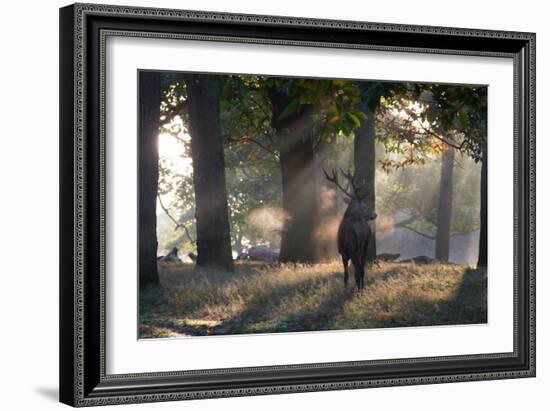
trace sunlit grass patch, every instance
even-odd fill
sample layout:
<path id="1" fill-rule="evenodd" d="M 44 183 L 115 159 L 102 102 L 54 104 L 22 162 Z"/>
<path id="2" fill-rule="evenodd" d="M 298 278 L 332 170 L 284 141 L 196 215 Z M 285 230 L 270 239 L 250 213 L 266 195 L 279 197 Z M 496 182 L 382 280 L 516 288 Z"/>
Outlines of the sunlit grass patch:
<path id="1" fill-rule="evenodd" d="M 326 264 L 304 265 L 270 265 L 246 262 L 236 264 L 236 273 L 196 269 L 191 265 L 160 265 L 161 288 L 150 288 L 142 293 L 140 300 L 140 338 L 157 338 L 161 337 L 325 330 L 482 323 L 486 322 L 486 275 L 484 271 L 476 270 L 464 265 L 444 264 L 383 263 L 367 268 L 366 288 L 362 293 L 352 290 L 353 274 L 348 289 L 344 288 L 341 262 L 336 261 Z"/>

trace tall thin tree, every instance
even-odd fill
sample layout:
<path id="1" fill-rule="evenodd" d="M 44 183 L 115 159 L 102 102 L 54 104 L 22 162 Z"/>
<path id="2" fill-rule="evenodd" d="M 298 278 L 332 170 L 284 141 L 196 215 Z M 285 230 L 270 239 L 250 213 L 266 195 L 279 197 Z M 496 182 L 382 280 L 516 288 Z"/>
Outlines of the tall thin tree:
<path id="1" fill-rule="evenodd" d="M 376 162 L 376 155 L 375 151 L 376 139 L 376 116 L 380 103 L 381 97 L 389 92 L 388 85 L 378 82 L 356 82 L 356 86 L 360 88 L 363 111 L 365 118 L 361 120 L 361 126 L 354 130 L 355 137 L 354 142 L 354 154 L 355 182 L 367 194 L 366 201 L 369 208 L 374 211 L 376 206 L 375 170 Z M 367 255 L 367 261 L 371 262 L 376 259 L 376 230 L 375 221 L 371 221 L 372 228 L 369 235 Z"/>
<path id="2" fill-rule="evenodd" d="M 139 222 L 140 226 L 139 233 L 139 282 L 141 290 L 148 285 L 159 285 L 159 280 L 157 265 L 156 205 L 158 185 L 158 140 L 160 116 L 160 104 L 161 96 L 160 73 L 156 72 L 142 71 L 139 74 L 139 191 Z"/>
<path id="3" fill-rule="evenodd" d="M 441 172 L 439 196 L 437 222 L 437 226 L 435 248 L 435 258 L 441 261 L 449 261 L 450 237 L 453 196 L 453 177 L 455 153 L 455 149 L 449 146 L 443 154 L 441 164 Z"/>
<path id="4" fill-rule="evenodd" d="M 375 129 L 375 111 L 366 108 L 365 113 L 367 118 L 362 121 L 360 127 L 355 130 L 354 151 L 355 180 L 357 185 L 362 187 L 361 190 L 367 192 L 366 202 L 369 209 L 375 210 L 375 150 L 375 140 L 376 136 Z M 376 257 L 376 234 L 375 221 L 371 221 L 372 228 L 369 235 L 367 253 L 367 261 L 374 261 Z"/>

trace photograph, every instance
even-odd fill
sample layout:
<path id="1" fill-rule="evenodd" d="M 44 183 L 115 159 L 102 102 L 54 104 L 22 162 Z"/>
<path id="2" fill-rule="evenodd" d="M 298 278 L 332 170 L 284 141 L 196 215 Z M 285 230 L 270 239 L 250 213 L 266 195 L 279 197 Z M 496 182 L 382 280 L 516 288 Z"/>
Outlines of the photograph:
<path id="1" fill-rule="evenodd" d="M 487 324 L 488 182 L 488 85 L 427 83 L 368 79 L 284 77 L 279 75 L 138 70 L 138 211 L 139 339 L 224 336 L 248 334 Z"/>

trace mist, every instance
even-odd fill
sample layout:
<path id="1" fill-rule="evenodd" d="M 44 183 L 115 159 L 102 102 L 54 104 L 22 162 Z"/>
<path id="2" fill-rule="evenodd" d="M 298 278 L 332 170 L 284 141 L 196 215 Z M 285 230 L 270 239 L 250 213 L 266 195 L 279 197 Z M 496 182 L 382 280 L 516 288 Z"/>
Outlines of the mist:
<path id="1" fill-rule="evenodd" d="M 378 162 L 376 169 L 376 197 L 378 218 L 373 226 L 376 230 L 377 254 L 400 254 L 399 261 L 420 256 L 435 257 L 435 225 L 429 221 L 436 214 L 441 158 L 434 156 L 421 165 L 415 165 L 387 173 Z M 450 239 L 449 262 L 461 264 L 474 264 L 477 260 L 479 240 L 479 215 L 480 193 L 479 188 L 480 164 L 465 156 L 458 156 L 455 161 L 453 210 L 452 215 L 453 228 Z M 244 214 L 241 225 L 232 229 L 232 234 L 242 233 L 238 243 L 233 239 L 234 252 L 239 253 L 250 246 L 264 246 L 274 250 L 280 250 L 281 232 L 287 219 L 280 202 L 280 193 L 266 192 L 259 186 L 254 194 L 261 203 L 270 196 L 279 199 L 275 204 L 254 206 Z M 337 213 L 322 220 L 313 236 L 322 243 L 334 244 L 325 251 L 327 259 L 337 258 L 336 239 L 337 230 L 346 206 L 337 192 L 322 185 L 320 192 L 320 209 L 325 215 L 336 206 Z M 159 253 L 164 254 L 175 246 L 188 252 L 193 251 L 194 247 L 184 233 L 174 230 L 173 222 L 159 211 L 157 232 L 159 244 Z M 330 153 L 324 157 L 346 169 L 351 168 L 352 140 L 339 141 L 339 153 Z M 230 201 L 230 214 L 236 217 L 242 205 Z M 420 215 L 406 227 L 402 226 L 402 222 L 410 219 L 412 210 Z M 186 216 L 194 216 L 194 204 L 186 204 Z M 382 147 L 377 145 L 377 159 L 383 158 L 385 154 Z M 248 186 L 248 181 L 238 181 L 237 188 Z M 315 176 L 321 181 L 324 177 L 320 168 Z M 280 175 L 274 174 L 271 179 L 278 182 Z M 184 164 L 192 170 L 189 159 Z M 192 182 L 189 176 L 188 185 Z M 395 160 L 399 156 L 391 156 Z"/>
<path id="2" fill-rule="evenodd" d="M 292 178 L 283 184 L 282 154 L 297 151 L 304 138 L 279 137 L 278 143 L 273 136 L 273 123 L 255 121 L 255 133 L 229 139 L 224 148 L 226 189 L 232 251 L 233 257 L 253 247 L 263 247 L 278 253 L 283 239 L 292 247 L 300 247 L 305 243 L 315 243 L 313 261 L 327 261 L 339 258 L 336 238 L 339 225 L 347 206 L 340 191 L 324 177 L 324 170 L 348 171 L 354 174 L 354 131 L 340 132 L 322 141 L 313 138 L 314 154 L 308 163 L 302 162 Z M 428 124 L 416 120 L 412 126 L 407 121 L 408 109 L 416 116 L 422 111 L 422 104 L 414 101 L 408 106 L 383 100 L 387 108 L 377 117 L 374 191 L 377 217 L 370 227 L 375 231 L 376 254 L 399 254 L 398 262 L 420 256 L 436 259 L 436 241 L 442 173 L 442 161 L 447 145 L 440 141 L 431 141 L 428 148 L 418 144 L 419 135 L 405 135 L 397 138 L 391 133 L 402 133 L 402 128 L 420 129 Z M 164 198 L 163 208 L 157 207 L 158 254 L 164 254 L 176 246 L 185 255 L 196 250 L 195 204 L 193 176 L 194 172 L 187 124 L 184 116 L 177 116 L 164 126 L 159 141 L 159 201 Z M 481 162 L 457 150 L 452 163 L 452 202 L 448 205 L 451 210 L 448 261 L 460 264 L 476 264 L 479 246 Z M 243 125 L 233 117 L 234 104 L 222 108 L 222 125 L 233 134 L 239 134 Z M 287 135 L 302 136 L 313 126 L 302 115 L 284 131 Z M 302 220 L 315 221 L 314 227 L 303 231 L 289 229 L 301 224 Z M 258 103 L 259 95 L 253 95 L 254 104 L 265 105 L 261 110 L 272 109 L 266 101 Z M 259 116 L 258 111 L 250 111 L 247 116 Z M 167 93 L 174 93 L 180 86 L 174 86 Z M 313 133 L 327 133 L 314 127 Z"/>

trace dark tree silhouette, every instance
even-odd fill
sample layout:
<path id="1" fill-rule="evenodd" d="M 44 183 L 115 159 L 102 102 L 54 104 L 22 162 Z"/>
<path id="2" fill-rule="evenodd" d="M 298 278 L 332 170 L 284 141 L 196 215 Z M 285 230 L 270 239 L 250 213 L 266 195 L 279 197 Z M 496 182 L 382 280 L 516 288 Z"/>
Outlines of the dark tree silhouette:
<path id="1" fill-rule="evenodd" d="M 366 203 L 370 210 L 375 210 L 375 142 L 376 135 L 375 128 L 375 112 L 367 108 L 365 111 L 367 118 L 362 121 L 360 126 L 355 130 L 354 149 L 354 156 L 355 178 L 356 184 L 361 187 L 361 192 L 367 192 Z M 376 257 L 376 236 L 375 221 L 371 221 L 372 228 L 369 235 L 367 255 L 367 261 L 374 261 Z"/>
<path id="2" fill-rule="evenodd" d="M 374 212 L 376 205 L 375 170 L 376 162 L 375 146 L 376 138 L 376 117 L 377 111 L 380 105 L 380 99 L 390 91 L 390 86 L 379 82 L 356 82 L 356 86 L 360 88 L 361 92 L 361 103 L 365 117 L 361 122 L 361 126 L 354 130 L 355 137 L 354 142 L 354 161 L 355 173 L 354 178 L 357 185 L 362 187 L 361 191 L 367 193 L 366 201 L 369 208 Z M 371 262 L 376 259 L 376 224 L 374 220 L 371 223 L 372 228 L 369 235 L 367 255 L 367 261 Z"/>
<path id="3" fill-rule="evenodd" d="M 212 76 L 202 75 L 190 75 L 185 77 L 187 92 L 187 104 L 189 120 L 189 130 L 191 137 L 191 152 L 193 164 L 193 177 L 195 192 L 196 212 L 197 250 L 197 266 L 216 266 L 228 271 L 233 271 L 233 265 L 226 189 L 224 157 L 220 120 L 220 109 L 221 79 Z"/>
<path id="4" fill-rule="evenodd" d="M 139 282 L 141 290 L 150 284 L 159 285 L 159 278 L 157 268 L 156 204 L 158 181 L 158 141 L 160 114 L 160 73 L 154 72 L 140 71 L 139 76 L 139 161 L 140 165 L 139 182 L 139 214 L 140 218 L 139 243 Z"/>
<path id="5" fill-rule="evenodd" d="M 273 86 L 268 92 L 272 107 L 272 126 L 275 131 L 279 147 L 282 182 L 282 196 L 283 208 L 287 217 L 282 233 L 280 254 L 279 258 L 281 262 L 316 262 L 320 257 L 317 252 L 315 234 L 319 217 L 320 202 L 319 197 L 319 188 L 315 174 L 315 159 L 312 134 L 313 122 L 311 115 L 311 107 L 306 105 L 300 107 L 295 111 L 287 115 L 282 115 L 289 102 L 288 96 Z"/>

